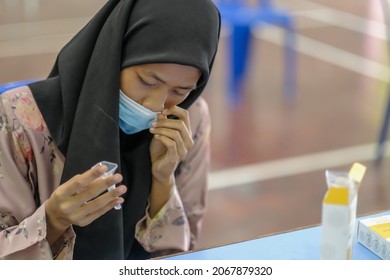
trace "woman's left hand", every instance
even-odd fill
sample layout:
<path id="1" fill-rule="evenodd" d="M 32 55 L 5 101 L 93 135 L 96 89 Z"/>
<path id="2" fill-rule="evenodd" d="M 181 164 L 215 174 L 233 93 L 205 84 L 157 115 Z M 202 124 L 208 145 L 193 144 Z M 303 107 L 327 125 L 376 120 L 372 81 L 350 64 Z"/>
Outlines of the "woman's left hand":
<path id="1" fill-rule="evenodd" d="M 188 111 L 177 106 L 172 106 L 158 115 L 157 120 L 151 127 L 150 131 L 154 136 L 151 143 L 150 150 L 152 165 L 152 173 L 154 178 L 161 183 L 164 184 L 171 181 L 175 170 L 177 166 L 187 153 L 194 145 L 190 124 L 189 115 Z M 167 115 L 173 115 L 177 117 L 177 119 L 168 119 Z"/>

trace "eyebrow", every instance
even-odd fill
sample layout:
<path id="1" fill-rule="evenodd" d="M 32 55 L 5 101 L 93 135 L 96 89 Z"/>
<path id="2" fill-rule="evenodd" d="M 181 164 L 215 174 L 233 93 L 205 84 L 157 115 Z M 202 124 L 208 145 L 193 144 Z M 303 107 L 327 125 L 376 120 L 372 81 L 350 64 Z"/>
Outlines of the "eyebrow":
<path id="1" fill-rule="evenodd" d="M 155 73 L 151 71 L 146 71 L 146 73 L 157 80 L 165 85 L 168 83 L 162 79 Z M 196 85 L 192 86 L 177 86 L 176 88 L 182 89 L 185 90 L 192 90 L 196 89 Z"/>

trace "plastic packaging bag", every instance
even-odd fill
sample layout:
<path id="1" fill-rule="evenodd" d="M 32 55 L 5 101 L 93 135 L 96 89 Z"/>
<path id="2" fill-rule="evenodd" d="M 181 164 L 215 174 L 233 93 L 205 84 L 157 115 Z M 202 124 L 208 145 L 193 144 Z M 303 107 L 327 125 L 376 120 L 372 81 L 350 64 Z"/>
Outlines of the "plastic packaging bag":
<path id="1" fill-rule="evenodd" d="M 349 172 L 343 172 L 328 170 L 325 173 L 328 189 L 324 197 L 322 207 L 322 228 L 321 251 L 321 259 L 351 259 L 352 255 L 352 249 L 355 225 L 356 221 L 356 213 L 359 187 L 365 173 L 366 167 L 359 163 L 354 163 Z"/>

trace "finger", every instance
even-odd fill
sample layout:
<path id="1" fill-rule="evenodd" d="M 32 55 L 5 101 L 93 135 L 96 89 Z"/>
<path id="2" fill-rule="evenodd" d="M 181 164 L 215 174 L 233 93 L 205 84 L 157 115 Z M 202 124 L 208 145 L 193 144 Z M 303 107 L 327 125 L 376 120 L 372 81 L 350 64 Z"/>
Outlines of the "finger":
<path id="1" fill-rule="evenodd" d="M 162 113 L 166 115 L 173 115 L 177 117 L 178 119 L 183 121 L 187 129 L 190 133 L 190 135 L 192 135 L 190 121 L 189 112 L 186 110 L 178 106 L 173 106 L 166 109 L 164 109 Z"/>
<path id="2" fill-rule="evenodd" d="M 104 165 L 100 166 L 98 166 L 85 172 L 81 174 L 76 175 L 62 185 L 60 190 L 59 191 L 58 195 L 64 198 L 74 195 L 80 192 L 86 188 L 89 184 L 100 177 L 107 171 L 107 167 Z"/>
<path id="3" fill-rule="evenodd" d="M 161 129 L 167 129 L 177 131 L 179 132 L 182 140 L 187 150 L 190 150 L 193 146 L 194 143 L 191 132 L 189 131 L 182 120 L 163 120 L 165 121 L 160 121 L 153 123 L 151 129 L 150 127 L 150 132 L 153 134 L 164 134 L 164 130 Z M 165 132 L 168 133 L 170 132 Z"/>
<path id="4" fill-rule="evenodd" d="M 163 135 L 155 135 L 155 138 L 163 144 L 167 149 L 166 156 L 172 164 L 173 163 L 177 163 L 180 159 L 176 144 L 176 142 L 171 139 L 170 138 Z"/>
<path id="5" fill-rule="evenodd" d="M 97 211 L 109 202 L 116 199 L 122 195 L 127 191 L 127 188 L 123 185 L 121 185 L 111 191 L 108 192 L 101 195 L 90 201 L 84 206 L 89 213 L 95 212 Z"/>
<path id="6" fill-rule="evenodd" d="M 101 211 L 101 209 L 106 209 L 105 207 L 112 202 L 116 201 L 117 203 L 112 206 L 114 206 L 119 203 L 123 203 L 123 198 L 119 197 L 127 191 L 127 188 L 123 185 L 122 185 L 111 191 L 101 195 L 94 199 L 84 203 L 79 207 L 77 211 L 74 212 L 71 218 L 73 223 L 79 225 L 84 220 L 88 217 L 92 215 L 93 219 L 93 213 Z"/>
<path id="7" fill-rule="evenodd" d="M 181 119 L 176 119 L 158 118 L 156 122 L 153 122 L 151 128 L 150 132 L 154 134 L 160 134 L 164 133 L 160 130 L 155 130 L 153 129 L 162 128 L 166 128 L 175 130 L 179 131 L 182 139 L 187 150 L 190 150 L 193 146 L 194 142 L 192 138 L 192 134 L 186 121 L 185 121 Z M 188 116 L 188 112 L 178 107 L 177 111 L 181 112 L 185 115 L 186 115 L 187 122 L 189 122 Z"/>
<path id="8" fill-rule="evenodd" d="M 92 183 L 86 188 L 81 192 L 78 194 L 78 198 L 80 202 L 80 206 L 86 202 L 96 198 L 96 197 L 100 195 L 107 190 L 110 186 L 115 185 L 121 182 L 123 178 L 119 173 L 103 178 Z"/>
<path id="9" fill-rule="evenodd" d="M 124 201 L 125 200 L 121 197 L 117 197 L 119 198 L 115 198 L 103 206 L 99 208 L 95 211 L 90 213 L 78 222 L 79 227 L 80 226 L 85 226 L 89 224 L 113 208 L 118 204 L 122 204 Z"/>
<path id="10" fill-rule="evenodd" d="M 194 143 L 191 132 L 184 121 L 180 119 L 166 119 L 162 120 L 158 120 L 157 122 L 152 123 L 152 126 L 150 132 L 153 134 L 165 134 L 167 137 L 168 135 L 164 133 L 165 132 L 159 129 L 160 128 L 167 128 L 173 130 L 179 131 L 186 150 L 184 154 L 193 147 Z M 186 111 L 181 109 L 182 112 L 189 113 Z M 177 138 L 171 137 L 173 139 L 178 140 Z M 182 149 L 178 151 L 182 152 Z M 179 144 L 178 147 L 180 147 Z"/>
<path id="11" fill-rule="evenodd" d="M 101 194 L 106 191 L 109 186 L 114 185 L 122 180 L 122 176 L 120 174 L 116 174 L 103 179 L 96 180 L 81 191 L 71 196 L 64 199 L 59 198 L 55 200 L 58 201 L 58 205 L 61 209 L 61 212 L 68 216 L 76 216 L 75 220 L 81 216 L 79 209 L 81 209 L 86 203 L 95 198 Z M 57 195 L 55 191 L 53 194 Z"/>
<path id="12" fill-rule="evenodd" d="M 164 136 L 168 138 L 174 142 L 175 150 L 174 150 L 179 156 L 179 158 L 183 158 L 187 153 L 187 151 L 188 151 L 180 132 L 176 130 L 172 129 L 162 128 L 151 128 L 150 131 L 157 136 L 156 138 L 160 140 L 158 137 L 160 137 Z M 167 142 L 166 148 L 167 146 L 167 148 L 171 147 L 171 144 Z M 166 144 L 163 141 L 164 145 Z"/>
<path id="13" fill-rule="evenodd" d="M 162 113 L 158 113 L 160 114 L 157 114 L 157 120 L 159 121 L 166 120 L 167 119 L 167 115 Z"/>

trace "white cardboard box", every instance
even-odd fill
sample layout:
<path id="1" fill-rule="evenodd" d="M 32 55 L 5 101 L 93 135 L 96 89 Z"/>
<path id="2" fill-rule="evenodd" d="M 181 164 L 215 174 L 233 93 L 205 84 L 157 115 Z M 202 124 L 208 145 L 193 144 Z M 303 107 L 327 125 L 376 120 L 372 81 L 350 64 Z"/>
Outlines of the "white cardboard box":
<path id="1" fill-rule="evenodd" d="M 386 260 L 390 260 L 390 215 L 383 216 L 370 218 L 360 220 L 358 226 L 358 242 L 366 247 L 376 255 L 382 259 Z"/>
<path id="2" fill-rule="evenodd" d="M 330 259 L 343 260 L 351 259 L 352 255 L 352 250 L 354 231 L 356 218 L 357 196 L 356 190 L 352 189 L 339 187 L 335 188 L 331 187 L 328 191 L 326 196 L 325 196 L 322 208 L 322 228 L 321 251 L 321 259 L 328 260 Z M 339 201 L 338 200 L 334 201 L 332 197 L 342 197 L 343 199 Z"/>
<path id="3" fill-rule="evenodd" d="M 353 241 L 356 218 L 356 212 L 358 197 L 358 190 L 366 169 L 367 168 L 359 163 L 354 163 L 349 172 L 338 172 L 327 170 L 326 175 L 328 189 L 324 197 L 322 205 L 321 248 L 320 258 L 324 260 L 346 260 L 351 259 L 352 255 Z"/>

